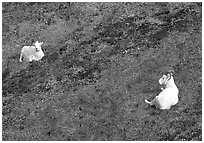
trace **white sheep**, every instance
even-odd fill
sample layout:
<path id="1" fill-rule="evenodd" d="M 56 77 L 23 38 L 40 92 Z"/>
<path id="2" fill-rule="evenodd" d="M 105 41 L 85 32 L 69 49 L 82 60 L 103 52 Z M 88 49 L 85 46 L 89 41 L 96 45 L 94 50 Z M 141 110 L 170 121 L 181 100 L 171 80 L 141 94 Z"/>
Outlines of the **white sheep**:
<path id="1" fill-rule="evenodd" d="M 38 41 L 35 41 L 37 42 L 33 44 L 36 46 L 24 46 L 21 51 L 19 62 L 22 62 L 23 57 L 24 59 L 25 57 L 26 61 L 31 62 L 34 60 L 34 61 L 38 61 L 42 59 L 44 56 L 44 54 L 42 50 L 41 46 L 43 43 L 44 42 L 38 43 Z"/>
<path id="2" fill-rule="evenodd" d="M 149 101 L 145 99 L 145 102 L 151 105 L 155 105 L 157 108 L 165 110 L 166 109 L 170 109 L 171 107 L 172 106 L 178 103 L 178 95 L 179 91 L 176 85 L 175 84 L 173 76 L 173 71 L 168 71 L 170 72 L 165 73 L 159 80 L 160 85 L 164 85 L 165 87 L 164 89 L 162 88 L 161 87 L 162 91 L 158 94 L 160 95 L 156 96 L 150 103 Z"/>

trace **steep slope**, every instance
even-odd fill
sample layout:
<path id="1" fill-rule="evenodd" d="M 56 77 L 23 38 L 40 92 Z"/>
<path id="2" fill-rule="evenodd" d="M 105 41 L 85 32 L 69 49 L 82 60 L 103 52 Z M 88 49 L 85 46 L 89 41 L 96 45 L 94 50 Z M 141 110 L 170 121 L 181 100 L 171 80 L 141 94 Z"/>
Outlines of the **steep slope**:
<path id="1" fill-rule="evenodd" d="M 125 140 L 129 141 L 136 140 L 202 140 L 202 95 L 201 78 L 202 56 L 201 27 L 202 7 L 201 3 L 3 3 L 3 47 L 2 110 L 3 140 L 52 140 L 87 140 Z M 179 97 L 179 103 L 170 110 L 162 111 L 146 105 L 143 98 L 154 98 L 160 91 L 158 81 L 162 72 L 169 69 L 175 69 L 175 80 L 180 90 Z M 29 64 L 21 64 L 17 62 L 20 48 L 25 44 L 29 44 L 32 39 L 44 41 L 46 43 L 43 47 L 46 56 L 39 62 L 33 62 Z"/>

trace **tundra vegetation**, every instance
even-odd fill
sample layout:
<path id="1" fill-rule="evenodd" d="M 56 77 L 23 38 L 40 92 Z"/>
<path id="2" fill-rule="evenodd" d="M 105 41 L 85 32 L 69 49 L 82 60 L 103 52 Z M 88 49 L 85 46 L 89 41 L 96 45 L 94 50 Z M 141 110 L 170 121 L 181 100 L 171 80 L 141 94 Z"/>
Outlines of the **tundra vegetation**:
<path id="1" fill-rule="evenodd" d="M 202 88 L 201 84 L 202 50 L 201 34 L 202 24 L 202 3 L 76 3 L 17 3 L 3 2 L 2 7 L 2 130 L 2 140 L 7 141 L 17 140 L 22 141 L 46 141 L 69 141 L 79 140 L 83 141 L 100 140 L 143 141 L 152 140 L 175 141 L 194 140 L 198 141 L 202 140 Z M 179 102 L 169 110 L 161 110 L 148 106 L 144 101 L 145 97 L 151 100 L 161 91 L 158 82 L 162 72 L 169 69 L 175 69 L 174 79 L 179 91 Z M 41 62 L 34 61 L 30 63 L 19 63 L 19 54 L 23 46 L 29 45 L 32 40 L 45 42 L 42 46 L 45 55 Z"/>

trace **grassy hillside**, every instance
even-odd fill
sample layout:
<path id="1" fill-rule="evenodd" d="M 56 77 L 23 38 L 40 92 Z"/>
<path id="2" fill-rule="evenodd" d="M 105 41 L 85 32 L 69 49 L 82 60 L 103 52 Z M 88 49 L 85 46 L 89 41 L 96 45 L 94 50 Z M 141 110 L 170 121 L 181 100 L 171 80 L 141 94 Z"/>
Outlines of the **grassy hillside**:
<path id="1" fill-rule="evenodd" d="M 202 50 L 202 3 L 3 3 L 2 14 L 2 40 L 3 44 L 2 53 L 2 137 L 3 141 L 33 141 L 72 141 L 76 140 L 87 141 L 107 140 L 134 141 L 160 140 L 164 141 L 171 140 L 175 141 L 194 140 L 198 141 L 202 140 L 202 88 L 201 84 Z M 158 82 L 162 72 L 173 68 L 175 72 L 174 79 L 180 91 L 179 96 L 179 103 L 166 111 L 159 110 L 145 104 L 144 99 L 152 99 L 161 91 Z M 22 46 L 31 44 L 32 40 L 44 41 L 43 50 L 46 56 L 40 62 L 24 63 L 18 63 L 19 56 Z"/>

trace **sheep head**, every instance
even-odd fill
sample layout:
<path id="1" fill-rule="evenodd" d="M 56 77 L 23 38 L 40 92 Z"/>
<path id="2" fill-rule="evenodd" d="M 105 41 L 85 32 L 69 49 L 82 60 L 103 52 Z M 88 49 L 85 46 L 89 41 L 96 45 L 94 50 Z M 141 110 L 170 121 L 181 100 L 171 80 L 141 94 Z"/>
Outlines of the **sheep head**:
<path id="1" fill-rule="evenodd" d="M 42 50 L 41 47 L 41 45 L 44 43 L 42 42 L 39 43 L 37 40 L 35 44 L 34 42 L 34 44 L 36 48 L 36 50 L 37 52 Z"/>
<path id="2" fill-rule="evenodd" d="M 163 75 L 159 80 L 159 84 L 162 85 L 167 85 L 169 81 L 172 77 L 174 72 L 175 71 L 171 70 L 167 72 L 163 74 Z"/>

